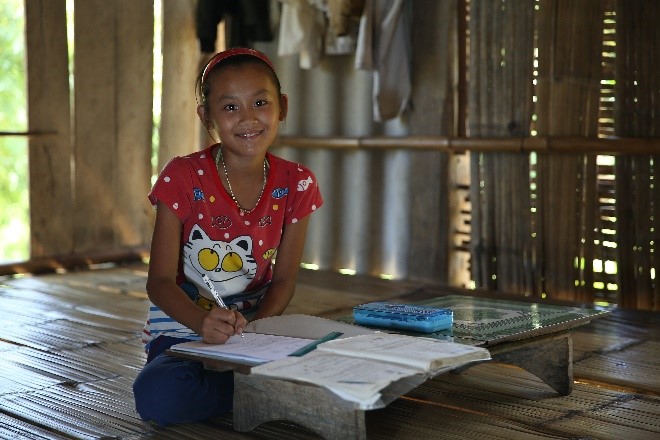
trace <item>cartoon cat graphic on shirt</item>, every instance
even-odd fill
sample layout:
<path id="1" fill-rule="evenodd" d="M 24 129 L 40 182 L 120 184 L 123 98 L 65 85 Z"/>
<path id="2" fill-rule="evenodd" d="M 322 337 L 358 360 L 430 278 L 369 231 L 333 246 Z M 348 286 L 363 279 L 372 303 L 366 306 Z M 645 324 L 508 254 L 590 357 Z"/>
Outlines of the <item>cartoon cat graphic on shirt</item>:
<path id="1" fill-rule="evenodd" d="M 243 291 L 256 276 L 257 264 L 252 255 L 252 238 L 248 236 L 240 236 L 228 242 L 210 239 L 206 233 L 196 224 L 190 232 L 188 240 L 184 245 L 183 254 L 184 262 L 184 271 L 189 282 L 184 283 L 181 287 L 194 301 L 204 308 L 209 309 L 212 303 L 210 293 L 199 294 L 208 291 L 202 280 L 202 275 L 206 274 L 214 285 L 220 295 L 224 296 L 228 293 L 234 294 Z"/>

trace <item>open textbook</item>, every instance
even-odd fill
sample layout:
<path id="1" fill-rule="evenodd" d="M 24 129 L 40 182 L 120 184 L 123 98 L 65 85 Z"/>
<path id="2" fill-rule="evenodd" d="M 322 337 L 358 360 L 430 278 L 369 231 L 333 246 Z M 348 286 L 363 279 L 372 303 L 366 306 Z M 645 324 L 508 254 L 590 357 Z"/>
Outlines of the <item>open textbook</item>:
<path id="1" fill-rule="evenodd" d="M 443 341 L 429 338 L 386 333 L 377 333 L 330 341 L 321 344 L 316 348 L 322 351 L 340 355 L 364 358 L 386 362 L 400 364 L 426 372 L 433 372 L 442 368 L 451 367 L 468 362 L 489 359 L 490 355 L 487 349 L 467 345 Z"/>
<path id="2" fill-rule="evenodd" d="M 276 378 L 306 382 L 324 387 L 346 400 L 356 402 L 361 409 L 371 409 L 381 398 L 381 392 L 392 383 L 408 378 L 415 377 L 418 383 L 443 372 L 474 362 L 491 359 L 488 349 L 421 337 L 384 333 L 372 333 L 322 343 L 312 352 L 298 358 L 288 357 L 251 368 L 251 373 Z"/>

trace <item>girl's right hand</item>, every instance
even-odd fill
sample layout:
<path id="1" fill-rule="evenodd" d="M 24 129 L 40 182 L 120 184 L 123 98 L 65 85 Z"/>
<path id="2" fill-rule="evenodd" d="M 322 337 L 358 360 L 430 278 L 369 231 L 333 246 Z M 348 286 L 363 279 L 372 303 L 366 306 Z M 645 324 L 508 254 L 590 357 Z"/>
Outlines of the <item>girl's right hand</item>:
<path id="1" fill-rule="evenodd" d="M 200 334 L 204 342 L 212 344 L 220 344 L 224 343 L 232 336 L 238 333 L 242 333 L 243 329 L 247 324 L 247 321 L 240 312 L 217 307 L 215 307 L 207 312 L 202 322 L 202 328 Z"/>

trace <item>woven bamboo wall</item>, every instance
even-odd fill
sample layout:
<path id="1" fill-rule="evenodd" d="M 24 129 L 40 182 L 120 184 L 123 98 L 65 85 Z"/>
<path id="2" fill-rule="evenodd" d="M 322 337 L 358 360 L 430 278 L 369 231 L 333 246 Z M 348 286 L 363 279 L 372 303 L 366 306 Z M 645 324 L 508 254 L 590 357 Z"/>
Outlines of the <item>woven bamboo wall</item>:
<path id="1" fill-rule="evenodd" d="M 592 137 L 596 134 L 597 118 L 602 20 L 593 20 L 594 13 L 602 17 L 599 2 L 570 2 L 540 1 L 535 12 L 535 2 L 471 2 L 470 94 L 468 116 L 471 136 L 527 136 L 534 125 L 539 135 Z M 590 301 L 589 287 L 592 283 L 591 266 L 580 262 L 593 260 L 593 225 L 595 213 L 595 157 L 581 154 L 541 154 L 534 163 L 527 154 L 501 153 L 475 153 L 472 157 L 472 275 L 478 287 L 519 292 L 526 295 L 583 301 Z M 538 65 L 534 73 L 532 68 L 536 49 Z"/>
<path id="2" fill-rule="evenodd" d="M 528 135 L 532 116 L 532 66 L 534 35 L 534 6 L 532 2 L 471 2 L 470 27 L 468 114 L 468 135 L 472 137 L 507 137 Z M 495 290 L 499 289 L 529 293 L 535 292 L 533 268 L 530 263 L 532 256 L 532 245 L 529 182 L 529 155 L 522 153 L 471 153 L 471 193 L 472 233 L 471 237 L 472 277 L 478 287 Z"/>
<path id="3" fill-rule="evenodd" d="M 659 240 L 656 209 L 660 204 L 660 194 L 653 184 L 659 157 L 633 153 L 617 154 L 614 168 L 598 167 L 596 154 L 566 151 L 552 154 L 472 153 L 471 193 L 472 211 L 472 276 L 478 288 L 518 292 L 527 295 L 589 303 L 599 299 L 634 308 L 660 310 L 659 287 L 655 280 L 655 243 Z M 658 3 L 650 1 L 629 2 L 542 0 L 535 12 L 533 2 L 470 2 L 469 104 L 468 117 L 469 136 L 528 136 L 530 127 L 540 136 L 571 136 L 591 138 L 611 128 L 597 118 L 606 115 L 614 121 L 614 135 L 649 139 L 658 136 L 658 60 L 660 56 L 660 32 L 654 24 L 660 16 Z M 611 61 L 602 59 L 603 41 L 613 37 L 603 34 L 604 17 L 616 20 L 613 79 L 617 82 L 612 93 L 614 113 L 603 107 L 601 82 Z M 593 260 L 616 264 L 615 279 L 603 283 L 617 294 L 597 292 L 593 281 L 606 278 L 594 271 Z M 526 69 L 535 47 L 537 66 L 534 73 Z M 610 171 L 615 187 L 603 183 L 602 170 Z M 614 244 L 614 254 L 603 245 L 604 239 Z M 602 199 L 615 199 L 614 211 L 608 206 Z M 608 225 L 605 218 L 616 218 L 616 222 Z M 532 92 L 537 100 L 530 108 Z"/>
<path id="4" fill-rule="evenodd" d="M 597 134 L 597 116 L 600 82 L 602 19 L 594 20 L 594 16 L 603 17 L 601 2 L 541 1 L 539 17 L 538 54 L 539 61 L 538 98 L 536 112 L 538 116 L 537 128 L 539 135 L 573 135 L 593 137 Z M 540 155 L 537 166 L 538 193 L 537 204 L 537 246 L 540 264 L 540 279 L 542 292 L 556 299 L 591 302 L 592 264 L 594 253 L 593 227 L 595 215 L 596 185 L 594 155 Z"/>
<path id="5" fill-rule="evenodd" d="M 616 167 L 617 217 L 619 221 L 618 253 L 619 269 L 619 286 L 621 293 L 621 304 L 625 307 L 660 310 L 660 287 L 654 271 L 659 262 L 655 248 L 660 241 L 660 191 L 657 187 L 658 170 L 660 155 L 633 155 L 617 158 Z M 617 2 L 617 45 L 616 74 L 615 135 L 623 136 L 658 137 L 660 133 L 660 35 L 660 29 L 657 24 L 660 19 L 660 3 L 653 1 L 639 1 L 633 2 L 622 0 Z"/>
<path id="6" fill-rule="evenodd" d="M 596 108 L 598 84 L 595 72 L 599 64 L 601 22 L 592 18 L 601 15 L 598 2 L 541 1 L 535 14 L 533 2 L 472 2 L 471 79 L 474 83 L 469 101 L 470 135 L 513 136 L 527 135 L 532 125 L 532 113 L 536 113 L 536 128 L 541 135 L 594 135 L 597 121 L 591 110 Z M 584 300 L 586 295 L 581 294 L 585 287 L 579 280 L 586 277 L 576 262 L 577 257 L 591 254 L 582 239 L 585 235 L 585 225 L 593 222 L 592 207 L 582 204 L 594 199 L 589 177 L 595 161 L 587 155 L 540 155 L 534 169 L 537 176 L 530 178 L 529 155 L 493 153 L 475 155 L 472 174 L 473 274 L 478 287 L 521 292 L 529 295 L 571 300 Z M 532 91 L 532 59 L 535 32 L 537 36 L 538 84 Z M 538 95 L 536 107 L 532 108 L 531 93 Z M 531 184 L 534 179 L 537 185 L 535 190 Z"/>

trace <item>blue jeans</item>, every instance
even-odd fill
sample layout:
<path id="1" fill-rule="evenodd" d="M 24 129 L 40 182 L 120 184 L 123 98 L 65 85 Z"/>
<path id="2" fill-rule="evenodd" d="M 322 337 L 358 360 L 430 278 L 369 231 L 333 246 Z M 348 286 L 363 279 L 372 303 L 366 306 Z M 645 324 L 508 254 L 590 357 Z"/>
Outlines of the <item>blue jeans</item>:
<path id="1" fill-rule="evenodd" d="M 232 410 L 233 398 L 233 375 L 232 371 L 220 372 L 206 370 L 201 362 L 170 356 L 163 353 L 169 346 L 186 341 L 169 337 L 159 348 L 158 353 L 150 357 L 145 366 L 135 379 L 133 389 L 137 411 L 144 420 L 152 420 L 163 426 L 187 422 L 200 421 L 228 413 Z"/>

